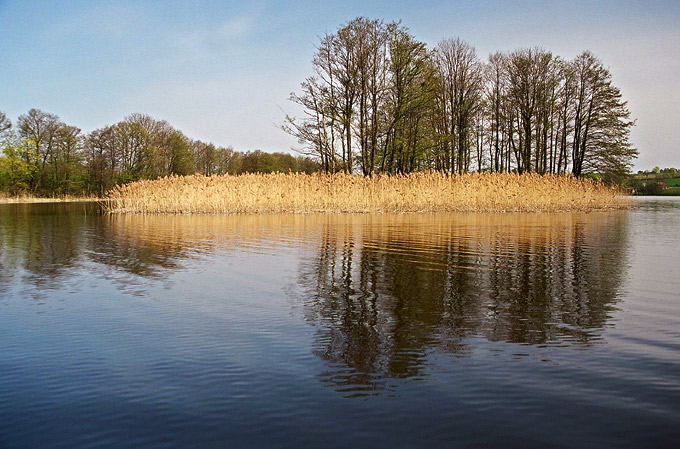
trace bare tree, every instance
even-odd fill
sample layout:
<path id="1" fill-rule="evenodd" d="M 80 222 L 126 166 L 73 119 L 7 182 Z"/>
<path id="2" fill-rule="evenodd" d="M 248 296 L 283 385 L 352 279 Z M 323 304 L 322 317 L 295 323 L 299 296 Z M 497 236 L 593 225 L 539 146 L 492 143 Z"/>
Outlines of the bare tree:
<path id="1" fill-rule="evenodd" d="M 0 111 L 0 137 L 3 137 L 5 133 L 11 129 L 12 125 L 11 120 L 9 120 L 6 116 L 6 114 Z"/>
<path id="2" fill-rule="evenodd" d="M 49 187 L 53 192 L 60 193 L 75 193 L 79 190 L 78 186 L 74 185 L 77 181 L 76 176 L 78 176 L 83 160 L 83 138 L 80 128 L 64 124 L 57 129 L 55 139 L 55 144 L 53 149 L 52 162 L 50 165 L 51 184 Z"/>
<path id="3" fill-rule="evenodd" d="M 488 106 L 487 108 L 489 132 L 489 159 L 491 171 L 503 171 L 508 169 L 505 160 L 507 137 L 505 124 L 507 120 L 504 113 L 505 108 L 504 104 L 507 97 L 507 79 L 506 75 L 507 67 L 507 57 L 499 52 L 489 55 L 488 63 L 485 68 L 485 98 Z"/>
<path id="4" fill-rule="evenodd" d="M 482 67 L 476 55 L 475 49 L 469 44 L 459 39 L 448 39 L 440 42 L 437 47 L 434 54 L 434 61 L 439 73 L 441 84 L 441 104 L 445 120 L 448 125 L 445 150 L 450 158 L 450 168 L 461 173 L 470 169 L 470 160 L 471 140 L 474 128 L 474 120 L 478 109 L 481 105 L 482 93 Z"/>
<path id="5" fill-rule="evenodd" d="M 335 124 L 332 99 L 323 94 L 329 90 L 319 86 L 317 78 L 312 77 L 305 80 L 301 85 L 303 90 L 302 94 L 291 94 L 290 99 L 304 108 L 305 116 L 301 121 L 287 114 L 282 129 L 297 138 L 299 143 L 305 146 L 305 154 L 312 155 L 318 157 L 326 172 L 335 172 Z"/>
<path id="6" fill-rule="evenodd" d="M 629 141 L 630 128 L 635 124 L 630 118 L 630 113 L 619 89 L 613 86 L 610 73 L 592 53 L 586 51 L 576 57 L 572 64 L 575 77 L 576 90 L 572 152 L 572 173 L 577 176 L 587 173 L 603 173 L 612 178 L 619 178 L 629 170 L 633 159 L 637 156 L 637 150 L 632 147 Z"/>
<path id="7" fill-rule="evenodd" d="M 538 142 L 542 126 L 544 99 L 546 89 L 545 85 L 552 58 L 552 54 L 539 48 L 517 50 L 509 55 L 508 64 L 508 99 L 513 110 L 510 132 L 512 136 L 510 142 L 517 164 L 517 169 L 520 173 L 533 171 L 539 168 L 539 158 L 542 162 L 541 153 L 542 147 Z"/>
<path id="8" fill-rule="evenodd" d="M 85 150 L 90 192 L 103 196 L 106 191 L 115 185 L 116 165 L 118 159 L 116 145 L 116 130 L 114 126 L 109 126 L 92 131 L 85 140 Z"/>
<path id="9" fill-rule="evenodd" d="M 424 43 L 418 41 L 402 26 L 393 31 L 389 45 L 389 69 L 388 92 L 385 105 L 385 135 L 382 153 L 381 170 L 390 173 L 402 173 L 412 171 L 427 164 L 427 152 L 432 146 L 432 131 L 433 122 L 429 120 L 435 107 L 436 75 Z"/>

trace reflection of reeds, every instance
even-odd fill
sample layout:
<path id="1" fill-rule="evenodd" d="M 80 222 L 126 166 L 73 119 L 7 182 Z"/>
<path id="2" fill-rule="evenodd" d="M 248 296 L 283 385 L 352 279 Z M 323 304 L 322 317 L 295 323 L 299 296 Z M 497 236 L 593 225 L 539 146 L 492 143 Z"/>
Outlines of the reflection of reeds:
<path id="1" fill-rule="evenodd" d="M 613 189 L 600 183 L 566 176 L 528 174 L 520 175 L 506 173 L 450 175 L 438 173 L 415 173 L 410 175 L 366 177 L 341 174 L 329 175 L 281 174 L 248 174 L 237 176 L 210 176 L 168 177 L 155 180 L 145 180 L 119 187 L 110 192 L 110 210 L 117 212 L 175 213 L 242 213 L 265 212 L 409 212 L 432 211 L 488 211 L 492 212 L 513 211 L 576 211 L 608 209 L 625 207 L 628 202 Z"/>
<path id="2" fill-rule="evenodd" d="M 449 213 L 323 214 L 262 214 L 230 215 L 202 214 L 193 216 L 181 215 L 112 215 L 101 218 L 107 223 L 107 239 L 122 240 L 133 245 L 145 246 L 160 251 L 179 248 L 198 249 L 205 247 L 222 246 L 230 248 L 242 245 L 251 246 L 262 240 L 271 241 L 275 247 L 287 242 L 315 242 L 322 235 L 340 240 L 357 241 L 370 241 L 377 247 L 414 248 L 419 249 L 446 246 L 455 235 L 506 245 L 513 241 L 523 245 L 532 242 L 548 242 L 568 236 L 575 227 L 588 229 L 590 233 L 599 235 L 600 230 L 610 227 L 613 220 L 620 220 L 622 215 L 614 213 L 560 213 L 526 214 L 462 213 Z"/>

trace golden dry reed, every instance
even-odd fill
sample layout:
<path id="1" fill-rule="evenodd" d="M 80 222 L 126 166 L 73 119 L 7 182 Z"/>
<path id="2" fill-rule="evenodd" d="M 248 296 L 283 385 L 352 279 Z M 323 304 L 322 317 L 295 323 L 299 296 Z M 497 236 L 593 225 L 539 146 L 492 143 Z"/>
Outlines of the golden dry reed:
<path id="1" fill-rule="evenodd" d="M 326 175 L 284 174 L 256 174 L 209 176 L 166 177 L 155 180 L 144 180 L 118 187 L 109 192 L 108 209 L 113 212 L 154 213 L 265 213 L 286 212 L 295 213 L 318 212 L 414 212 L 438 211 L 525 212 L 587 211 L 625 208 L 629 202 L 616 189 L 595 181 L 578 179 L 571 176 L 499 173 L 451 175 L 439 173 L 415 173 L 407 175 L 367 177 L 343 174 Z"/>

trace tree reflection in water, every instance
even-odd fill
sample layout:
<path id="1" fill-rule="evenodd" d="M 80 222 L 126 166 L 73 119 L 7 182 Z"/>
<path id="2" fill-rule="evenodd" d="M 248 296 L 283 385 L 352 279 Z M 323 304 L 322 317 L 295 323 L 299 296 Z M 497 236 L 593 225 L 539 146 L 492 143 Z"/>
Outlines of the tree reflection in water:
<path id="1" fill-rule="evenodd" d="M 17 275 L 21 275 L 26 283 L 40 289 L 50 288 L 56 285 L 80 263 L 83 250 L 86 243 L 82 238 L 82 232 L 85 228 L 85 204 L 73 204 L 65 208 L 63 204 L 13 204 L 3 206 L 0 215 L 0 261 L 2 268 L 0 272 L 0 289 L 5 290 Z"/>
<path id="2" fill-rule="evenodd" d="M 0 275 L 0 289 L 7 288 L 19 272 L 23 285 L 34 288 L 33 297 L 44 296 L 45 290 L 61 288 L 64 283 L 74 282 L 75 274 L 93 264 L 98 265 L 97 274 L 118 282 L 121 289 L 133 292 L 134 284 L 133 278 L 162 279 L 165 271 L 178 268 L 180 259 L 188 257 L 187 243 L 182 239 L 182 235 L 154 234 L 155 227 L 145 225 L 145 217 L 116 216 L 104 214 L 96 203 L 49 203 L 45 204 L 24 204 L 4 205 L 0 210 L 0 259 L 3 269 Z"/>
<path id="3" fill-rule="evenodd" d="M 304 311 L 306 321 L 317 327 L 313 350 L 327 365 L 322 380 L 349 395 L 370 394 L 374 389 L 388 390 L 395 379 L 415 379 L 427 375 L 427 363 L 434 352 L 470 358 L 482 341 L 537 346 L 553 345 L 586 348 L 602 339 L 602 332 L 618 299 L 628 264 L 627 211 L 583 214 L 462 214 L 344 215 L 138 216 L 98 214 L 95 205 L 6 205 L 0 209 L 0 294 L 31 285 L 35 296 L 51 288 L 77 289 L 78 271 L 102 277 L 127 293 L 145 295 L 144 282 L 172 280 L 171 272 L 187 266 L 187 259 L 197 255 L 213 264 L 223 251 L 241 253 L 255 252 L 264 257 L 279 252 L 302 259 L 293 284 L 281 286 Z M 251 275 L 254 284 L 270 276 L 265 270 Z"/>
<path id="4" fill-rule="evenodd" d="M 316 256 L 305 261 L 300 272 L 299 285 L 304 290 L 306 319 L 318 327 L 314 352 L 328 363 L 328 370 L 321 377 L 336 388 L 351 395 L 369 394 L 376 389 L 389 388 L 389 379 L 425 376 L 428 355 L 434 351 L 465 357 L 473 353 L 476 339 L 531 345 L 556 345 L 586 348 L 601 339 L 601 333 L 619 296 L 619 290 L 627 265 L 625 211 L 593 214 L 496 215 L 474 214 L 452 214 L 384 216 L 327 216 Z"/>

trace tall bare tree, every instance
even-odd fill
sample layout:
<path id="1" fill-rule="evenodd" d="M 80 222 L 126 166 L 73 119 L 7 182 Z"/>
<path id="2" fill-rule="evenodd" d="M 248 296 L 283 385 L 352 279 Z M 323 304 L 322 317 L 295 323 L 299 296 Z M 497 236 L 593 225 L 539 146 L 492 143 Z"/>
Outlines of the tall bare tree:
<path id="1" fill-rule="evenodd" d="M 470 155 L 475 118 L 482 99 L 482 67 L 477 57 L 475 49 L 468 43 L 459 39 L 447 39 L 440 42 L 434 52 L 434 61 L 439 73 L 441 84 L 441 105 L 447 126 L 444 151 L 450 157 L 450 162 L 447 166 L 460 173 L 470 169 Z"/>
<path id="2" fill-rule="evenodd" d="M 506 144 L 507 144 L 505 108 L 504 104 L 507 96 L 507 82 L 506 71 L 507 57 L 499 52 L 490 55 L 485 70 L 485 97 L 487 105 L 486 111 L 488 115 L 487 125 L 489 128 L 489 160 L 491 171 L 503 171 L 508 169 L 506 162 Z"/>
<path id="3" fill-rule="evenodd" d="M 301 84 L 302 94 L 291 94 L 290 100 L 303 107 L 304 118 L 300 120 L 287 114 L 283 126 L 283 130 L 296 137 L 299 143 L 305 146 L 306 154 L 318 157 L 326 172 L 335 172 L 336 164 L 335 133 L 336 122 L 334 111 L 336 107 L 335 98 L 326 94 L 332 91 L 328 86 L 321 87 L 317 78 L 311 76 Z M 345 159 L 343 150 L 343 164 Z"/>
<path id="4" fill-rule="evenodd" d="M 637 150 L 633 148 L 629 141 L 630 128 L 635 124 L 630 118 L 630 113 L 619 89 L 612 84 L 611 74 L 593 54 L 587 51 L 576 57 L 572 64 L 575 77 L 576 93 L 574 119 L 574 134 L 572 146 L 572 173 L 577 176 L 587 173 L 604 173 L 611 178 L 620 178 L 629 170 L 633 159 L 637 156 Z"/>
<path id="5" fill-rule="evenodd" d="M 542 127 L 543 98 L 546 91 L 545 83 L 552 59 L 552 54 L 541 49 L 532 48 L 517 50 L 509 55 L 507 68 L 508 82 L 508 100 L 513 111 L 510 132 L 511 136 L 510 142 L 516 161 L 517 169 L 520 173 L 534 171 L 538 168 L 538 160 L 542 151 L 541 145 L 537 143 Z"/>
<path id="6" fill-rule="evenodd" d="M 432 146 L 431 122 L 427 119 L 434 106 L 435 74 L 425 44 L 416 40 L 404 27 L 398 27 L 393 30 L 389 45 L 388 86 L 384 115 L 385 119 L 382 155 L 380 170 L 389 173 L 402 173 L 416 170 L 427 163 L 427 152 Z"/>

